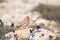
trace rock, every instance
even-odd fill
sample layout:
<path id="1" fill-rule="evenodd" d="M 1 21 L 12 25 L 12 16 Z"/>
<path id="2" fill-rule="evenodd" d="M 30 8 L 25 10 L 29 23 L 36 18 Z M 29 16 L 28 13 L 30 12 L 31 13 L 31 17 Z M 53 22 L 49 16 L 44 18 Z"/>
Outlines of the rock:
<path id="1" fill-rule="evenodd" d="M 58 23 L 54 21 L 51 21 L 50 24 L 52 26 L 56 26 L 54 27 L 58 26 Z"/>
<path id="2" fill-rule="evenodd" d="M 25 39 L 29 39 L 32 40 L 30 39 L 34 40 L 38 40 L 36 39 L 41 40 L 49 40 L 49 37 L 53 37 L 50 39 L 54 39 L 52 40 L 56 39 L 56 38 L 55 34 L 50 31 L 49 31 L 45 29 L 39 29 L 40 31 L 39 33 L 36 29 L 33 33 L 34 34 L 33 38 L 30 34 L 30 31 L 28 31 L 32 28 L 26 28 L 28 29 L 19 30 L 15 31 L 17 35 L 17 39 L 20 40 L 21 38 L 21 40 Z M 5 34 L 8 35 L 10 34 Z M 12 38 L 10 39 L 12 40 Z M 12 35 L 12 34 L 11 33 L 11 35 Z"/>
<path id="3" fill-rule="evenodd" d="M 50 22 L 51 21 L 41 18 L 40 18 L 34 23 L 39 24 L 44 24 L 44 26 L 48 26 Z"/>
<path id="4" fill-rule="evenodd" d="M 56 38 L 55 34 L 45 29 L 40 29 L 40 33 L 39 31 L 38 33 L 36 29 L 34 35 L 36 36 L 32 37 L 32 39 L 37 40 L 37 39 L 40 40 L 50 40 L 49 37 L 50 36 L 52 36 L 52 39 L 55 40 Z"/>

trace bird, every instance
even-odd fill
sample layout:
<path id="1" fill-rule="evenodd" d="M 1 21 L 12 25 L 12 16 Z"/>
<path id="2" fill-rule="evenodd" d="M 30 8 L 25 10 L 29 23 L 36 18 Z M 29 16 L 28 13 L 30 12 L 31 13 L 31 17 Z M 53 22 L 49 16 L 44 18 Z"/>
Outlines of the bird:
<path id="1" fill-rule="evenodd" d="M 26 16 L 24 20 L 20 23 L 19 27 L 20 27 L 24 28 L 28 26 L 30 22 L 30 17 L 28 16 Z"/>

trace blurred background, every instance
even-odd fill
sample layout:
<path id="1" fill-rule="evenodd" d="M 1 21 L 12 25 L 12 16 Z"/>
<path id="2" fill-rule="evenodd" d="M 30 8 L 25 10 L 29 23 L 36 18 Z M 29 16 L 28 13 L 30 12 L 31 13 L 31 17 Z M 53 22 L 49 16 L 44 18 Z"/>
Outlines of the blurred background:
<path id="1" fill-rule="evenodd" d="M 26 16 L 29 16 L 30 17 L 30 21 L 32 21 L 30 22 L 30 26 L 32 26 L 32 22 L 34 24 L 33 26 L 34 26 L 35 24 L 39 24 L 38 19 L 42 18 L 44 20 L 45 19 L 46 21 L 52 22 L 53 21 L 55 21 L 51 24 L 50 25 L 48 24 L 48 26 L 45 27 L 44 25 L 46 24 L 41 23 L 40 25 L 42 26 L 42 28 L 44 28 L 50 30 L 50 31 L 54 31 L 57 30 L 58 32 L 55 33 L 58 33 L 60 35 L 60 32 L 59 31 L 60 31 L 60 0 L 0 0 L 0 40 L 4 40 L 4 37 L 3 36 L 4 36 L 4 34 L 8 33 L 8 32 L 11 32 L 12 30 L 16 30 L 14 28 L 11 28 L 10 24 L 11 25 L 12 22 L 15 24 L 15 28 L 17 25 L 19 25 L 20 22 L 22 22 L 22 20 L 24 20 L 24 19 Z M 52 27 L 52 29 L 51 28 L 49 28 L 50 25 L 52 25 L 53 27 Z M 56 26 L 54 23 L 59 24 Z M 60 38 L 55 40 L 60 40 Z M 16 19 L 18 19 L 16 20 Z M 37 21 L 37 23 L 36 22 Z M 44 22 L 45 22 L 45 21 Z M 35 24 L 34 24 L 35 23 Z M 47 23 L 46 23 L 47 24 Z M 53 25 L 52 25 L 53 24 Z M 54 26 L 53 26 L 54 25 Z M 33 27 L 34 28 L 34 27 Z M 7 31 L 8 30 L 8 31 Z M 59 36 L 60 37 L 60 36 Z"/>

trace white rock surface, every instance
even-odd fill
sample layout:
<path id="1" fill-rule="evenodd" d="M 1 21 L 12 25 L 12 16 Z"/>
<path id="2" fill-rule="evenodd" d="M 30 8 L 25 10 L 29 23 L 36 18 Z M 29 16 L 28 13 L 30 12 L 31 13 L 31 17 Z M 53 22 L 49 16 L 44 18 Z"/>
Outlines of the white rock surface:
<path id="1" fill-rule="evenodd" d="M 40 32 L 35 32 L 37 31 L 36 29 L 34 34 L 35 36 L 31 38 L 34 40 L 49 40 L 49 35 L 54 37 L 51 39 L 54 40 L 56 37 L 53 33 L 45 29 L 40 29 Z M 44 36 L 41 35 L 44 34 Z"/>
<path id="2" fill-rule="evenodd" d="M 50 22 L 51 21 L 41 18 L 40 18 L 34 23 L 39 24 L 45 24 L 43 25 L 48 26 Z"/>
<path id="3" fill-rule="evenodd" d="M 21 40 L 19 39 L 23 40 L 21 38 L 27 38 L 31 39 L 31 38 L 35 40 L 38 40 L 36 39 L 41 40 L 49 40 L 49 35 L 53 37 L 51 38 L 54 40 L 56 38 L 55 34 L 45 29 L 40 29 L 40 32 L 37 32 L 37 30 L 34 31 L 34 35 L 36 36 L 32 37 L 30 34 L 30 30 L 29 32 L 30 28 L 27 29 L 19 30 L 16 31 L 16 33 L 18 36 L 18 40 Z M 14 35 L 12 32 L 11 35 Z M 8 35 L 10 34 L 7 34 L 4 36 Z M 13 38 L 9 39 L 9 40 L 13 40 L 11 39 Z M 41 35 L 44 34 L 44 36 Z M 29 36 L 30 36 L 30 37 L 29 38 Z"/>

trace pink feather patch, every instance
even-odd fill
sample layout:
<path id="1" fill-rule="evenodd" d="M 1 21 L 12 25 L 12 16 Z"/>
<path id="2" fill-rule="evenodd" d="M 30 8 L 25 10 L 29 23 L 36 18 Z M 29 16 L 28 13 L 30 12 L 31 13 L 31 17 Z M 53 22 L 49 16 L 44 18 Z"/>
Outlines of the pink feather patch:
<path id="1" fill-rule="evenodd" d="M 25 16 L 25 18 L 21 24 L 20 23 L 20 27 L 27 27 L 29 25 L 30 19 L 28 15 L 26 18 Z"/>

